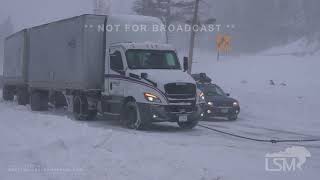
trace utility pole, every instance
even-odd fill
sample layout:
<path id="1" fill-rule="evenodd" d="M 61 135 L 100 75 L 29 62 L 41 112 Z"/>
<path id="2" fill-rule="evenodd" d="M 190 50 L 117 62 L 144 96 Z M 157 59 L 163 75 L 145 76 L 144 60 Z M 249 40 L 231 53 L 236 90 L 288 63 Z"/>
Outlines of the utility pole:
<path id="1" fill-rule="evenodd" d="M 198 13 L 200 0 L 196 0 L 195 3 L 194 15 L 193 16 L 191 32 L 190 42 L 189 53 L 189 60 L 188 65 L 189 63 L 188 73 L 191 74 L 193 62 L 193 58 L 195 42 L 195 38 L 196 32 L 194 31 L 194 27 L 197 23 L 198 25 Z"/>

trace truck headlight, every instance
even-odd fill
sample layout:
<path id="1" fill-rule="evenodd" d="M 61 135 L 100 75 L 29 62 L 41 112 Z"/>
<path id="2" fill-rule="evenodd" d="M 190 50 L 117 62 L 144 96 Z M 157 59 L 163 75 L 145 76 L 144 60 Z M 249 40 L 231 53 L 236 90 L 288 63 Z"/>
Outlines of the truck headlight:
<path id="1" fill-rule="evenodd" d="M 208 102 L 207 104 L 211 106 L 213 105 L 213 102 Z"/>
<path id="2" fill-rule="evenodd" d="M 235 107 L 239 106 L 238 102 L 233 102 L 233 106 Z"/>
<path id="3" fill-rule="evenodd" d="M 161 102 L 160 98 L 155 95 L 154 95 L 150 93 L 144 93 L 144 96 L 146 100 L 150 102 L 161 103 Z"/>

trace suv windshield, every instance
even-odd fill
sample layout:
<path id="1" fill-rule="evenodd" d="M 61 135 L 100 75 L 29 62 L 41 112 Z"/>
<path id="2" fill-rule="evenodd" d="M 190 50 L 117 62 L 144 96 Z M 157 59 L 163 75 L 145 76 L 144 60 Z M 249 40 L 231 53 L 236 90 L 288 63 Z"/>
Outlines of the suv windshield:
<path id="1" fill-rule="evenodd" d="M 207 96 L 226 96 L 225 92 L 219 87 L 215 85 L 198 85 L 198 88 Z"/>
<path id="2" fill-rule="evenodd" d="M 132 69 L 181 69 L 180 64 L 175 52 L 174 51 L 170 51 L 150 50 L 128 50 L 126 53 L 127 63 L 129 68 Z"/>

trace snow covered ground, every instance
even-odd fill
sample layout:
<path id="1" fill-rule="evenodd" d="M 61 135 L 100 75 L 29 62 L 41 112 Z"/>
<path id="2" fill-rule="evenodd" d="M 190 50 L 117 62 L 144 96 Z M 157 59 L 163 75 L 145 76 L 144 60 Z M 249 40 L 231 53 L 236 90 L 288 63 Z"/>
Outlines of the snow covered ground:
<path id="1" fill-rule="evenodd" d="M 120 126 L 118 122 L 101 118 L 95 121 L 85 122 L 79 122 L 73 119 L 71 114 L 60 110 L 52 110 L 45 113 L 31 112 L 30 107 L 18 106 L 16 102 L 5 102 L 0 100 L 0 180 L 28 179 L 37 180 L 43 179 L 54 180 L 75 179 L 138 180 L 161 180 L 165 179 L 182 180 L 204 180 L 271 179 L 315 179 L 319 176 L 320 162 L 320 142 L 273 144 L 252 142 L 215 133 L 199 127 L 189 131 L 182 131 L 174 124 L 155 124 L 149 131 L 140 131 L 128 130 Z M 278 138 L 282 139 L 320 137 L 320 120 L 318 114 L 320 85 L 319 76 L 320 58 L 312 56 L 306 57 L 282 56 L 254 56 L 222 57 L 218 63 L 214 54 L 201 52 L 196 54 L 195 72 L 207 72 L 215 81 L 234 97 L 240 101 L 242 109 L 239 120 L 234 122 L 223 121 L 201 122 L 206 125 L 230 132 L 234 132 L 243 135 L 265 139 L 272 138 Z M 312 153 L 301 170 L 293 172 L 269 172 L 265 170 L 265 154 L 283 151 L 289 147 L 298 145 L 306 147 Z M 274 81 L 275 85 L 270 85 L 270 80 Z"/>
<path id="2" fill-rule="evenodd" d="M 319 49 L 320 47 L 320 45 L 318 41 L 314 41 L 312 42 L 305 37 L 297 40 L 284 46 L 274 47 L 265 51 L 261 52 L 261 54 L 268 55 L 296 55 L 298 56 L 318 54 L 320 53 Z"/>
<path id="3" fill-rule="evenodd" d="M 239 117 L 243 119 L 237 123 L 264 126 L 271 128 L 283 129 L 302 132 L 309 134 L 314 134 L 320 131 L 316 127 L 320 127 L 320 123 L 318 111 L 320 104 L 319 98 L 320 84 L 319 77 L 320 56 L 307 56 L 303 57 L 287 56 L 256 56 L 234 57 L 222 57 L 218 63 L 216 57 L 209 54 L 207 54 L 196 57 L 195 72 L 206 72 L 219 85 L 233 96 L 239 100 L 243 111 Z M 271 79 L 275 85 L 270 84 Z M 206 64 L 205 68 L 202 64 Z"/>

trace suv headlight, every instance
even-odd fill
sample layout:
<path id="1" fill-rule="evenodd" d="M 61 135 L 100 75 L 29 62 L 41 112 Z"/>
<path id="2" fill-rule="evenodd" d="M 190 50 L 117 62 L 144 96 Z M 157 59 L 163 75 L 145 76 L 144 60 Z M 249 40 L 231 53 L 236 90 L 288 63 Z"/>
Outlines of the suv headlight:
<path id="1" fill-rule="evenodd" d="M 205 101 L 205 97 L 203 92 L 200 92 L 198 95 L 198 100 L 200 104 L 205 103 L 207 103 Z"/>
<path id="2" fill-rule="evenodd" d="M 144 93 L 144 96 L 147 101 L 157 103 L 161 103 L 161 102 L 160 98 L 155 95 L 154 95 L 150 93 Z"/>
<path id="3" fill-rule="evenodd" d="M 199 95 L 199 96 L 201 100 L 205 100 L 205 97 L 203 92 L 202 91 Z"/>
<path id="4" fill-rule="evenodd" d="M 233 106 L 235 107 L 239 106 L 239 103 L 237 102 L 233 102 Z"/>

